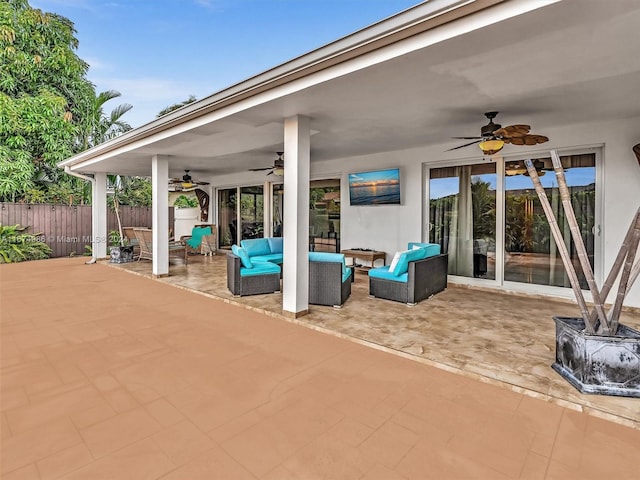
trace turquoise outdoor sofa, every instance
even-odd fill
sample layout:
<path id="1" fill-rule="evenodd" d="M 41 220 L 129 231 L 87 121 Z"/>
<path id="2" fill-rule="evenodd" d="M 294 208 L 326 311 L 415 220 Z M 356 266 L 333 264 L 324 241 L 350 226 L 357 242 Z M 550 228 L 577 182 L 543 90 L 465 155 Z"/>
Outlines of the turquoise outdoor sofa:
<path id="1" fill-rule="evenodd" d="M 283 239 L 279 237 L 270 237 L 266 238 L 241 240 L 241 246 L 232 245 L 232 253 L 227 254 L 227 286 L 233 295 L 240 296 L 273 293 L 280 290 L 281 265 L 283 261 Z"/>
<path id="2" fill-rule="evenodd" d="M 386 299 L 405 303 L 409 305 L 413 305 L 447 288 L 448 255 L 440 253 L 440 245 L 414 242 L 410 242 L 406 251 L 398 252 L 390 265 L 374 268 L 369 271 L 369 294 L 374 297 Z"/>
<path id="3" fill-rule="evenodd" d="M 345 259 L 344 254 L 324 252 L 309 252 L 309 304 L 318 305 L 332 306 L 336 308 L 340 308 L 351 294 L 351 286 L 353 278 L 353 269 L 345 265 Z"/>

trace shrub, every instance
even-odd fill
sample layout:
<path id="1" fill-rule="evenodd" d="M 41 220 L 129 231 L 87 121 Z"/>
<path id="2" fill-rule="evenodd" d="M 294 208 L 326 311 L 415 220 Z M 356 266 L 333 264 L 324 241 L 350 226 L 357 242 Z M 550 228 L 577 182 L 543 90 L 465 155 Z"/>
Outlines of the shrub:
<path id="1" fill-rule="evenodd" d="M 198 207 L 198 203 L 197 199 L 192 197 L 188 197 L 184 195 L 179 195 L 176 199 L 174 203 L 174 207 L 177 208 L 191 208 Z"/>
<path id="2" fill-rule="evenodd" d="M 24 229 L 18 225 L 12 226 L 4 226 L 0 225 L 0 263 L 9 263 L 49 258 L 51 251 L 50 247 L 42 241 L 41 237 L 32 234 L 24 233 Z"/>

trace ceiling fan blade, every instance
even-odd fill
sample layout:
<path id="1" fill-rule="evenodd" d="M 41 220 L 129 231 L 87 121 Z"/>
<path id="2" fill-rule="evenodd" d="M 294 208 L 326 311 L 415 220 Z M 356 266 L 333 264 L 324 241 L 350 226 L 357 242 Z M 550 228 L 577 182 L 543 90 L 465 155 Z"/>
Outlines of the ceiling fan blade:
<path id="1" fill-rule="evenodd" d="M 256 168 L 248 169 L 248 171 L 264 171 L 269 170 L 274 168 L 272 167 L 266 167 L 262 168 Z"/>
<path id="2" fill-rule="evenodd" d="M 473 136 L 471 137 L 450 137 L 453 139 L 464 139 L 468 140 L 477 139 L 481 139 L 484 137 L 478 136 Z"/>
<path id="3" fill-rule="evenodd" d="M 500 137 L 520 137 L 528 134 L 530 130 L 530 125 L 518 124 L 516 125 L 512 125 L 500 128 L 495 131 L 493 135 Z"/>
<path id="4" fill-rule="evenodd" d="M 477 139 L 479 140 L 462 145 L 446 150 L 446 151 L 450 151 L 462 148 L 475 144 L 480 143 L 482 139 Z"/>
<path id="5" fill-rule="evenodd" d="M 199 185 L 207 185 L 211 184 L 209 182 L 201 181 L 200 181 L 191 182 L 194 184 Z"/>
<path id="6" fill-rule="evenodd" d="M 531 146 L 547 142 L 549 139 L 548 137 L 541 135 L 531 134 L 510 138 L 504 138 L 505 143 L 510 143 L 514 145 L 526 145 Z"/>

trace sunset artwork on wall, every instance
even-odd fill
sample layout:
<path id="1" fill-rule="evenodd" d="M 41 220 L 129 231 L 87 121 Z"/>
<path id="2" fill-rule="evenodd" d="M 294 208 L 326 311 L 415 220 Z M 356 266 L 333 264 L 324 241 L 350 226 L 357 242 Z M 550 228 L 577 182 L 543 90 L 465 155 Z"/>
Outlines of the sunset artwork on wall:
<path id="1" fill-rule="evenodd" d="M 391 169 L 353 173 L 349 174 L 349 184 L 350 204 L 353 206 L 401 204 L 400 185 L 400 172 L 398 168 Z"/>

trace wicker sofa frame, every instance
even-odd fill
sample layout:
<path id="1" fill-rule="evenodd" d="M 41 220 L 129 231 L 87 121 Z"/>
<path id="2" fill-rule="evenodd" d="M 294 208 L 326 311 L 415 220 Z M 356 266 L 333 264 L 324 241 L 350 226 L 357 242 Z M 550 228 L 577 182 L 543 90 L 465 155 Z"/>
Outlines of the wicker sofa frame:
<path id="1" fill-rule="evenodd" d="M 242 296 L 273 293 L 280 290 L 280 274 L 278 273 L 249 276 L 240 276 L 241 261 L 239 257 L 231 253 L 227 253 L 227 284 L 228 288 L 234 296 Z"/>
<path id="2" fill-rule="evenodd" d="M 350 269 L 351 273 L 349 279 L 342 283 L 342 263 L 334 262 L 309 261 L 309 304 L 332 306 L 340 309 L 351 293 L 351 287 L 353 276 L 353 269 Z"/>
<path id="3" fill-rule="evenodd" d="M 369 276 L 369 294 L 374 297 L 386 299 L 405 303 L 409 305 L 413 305 L 442 291 L 447 288 L 448 254 L 441 254 L 420 260 L 409 262 L 408 267 L 408 282 L 406 283 L 377 278 Z"/>

